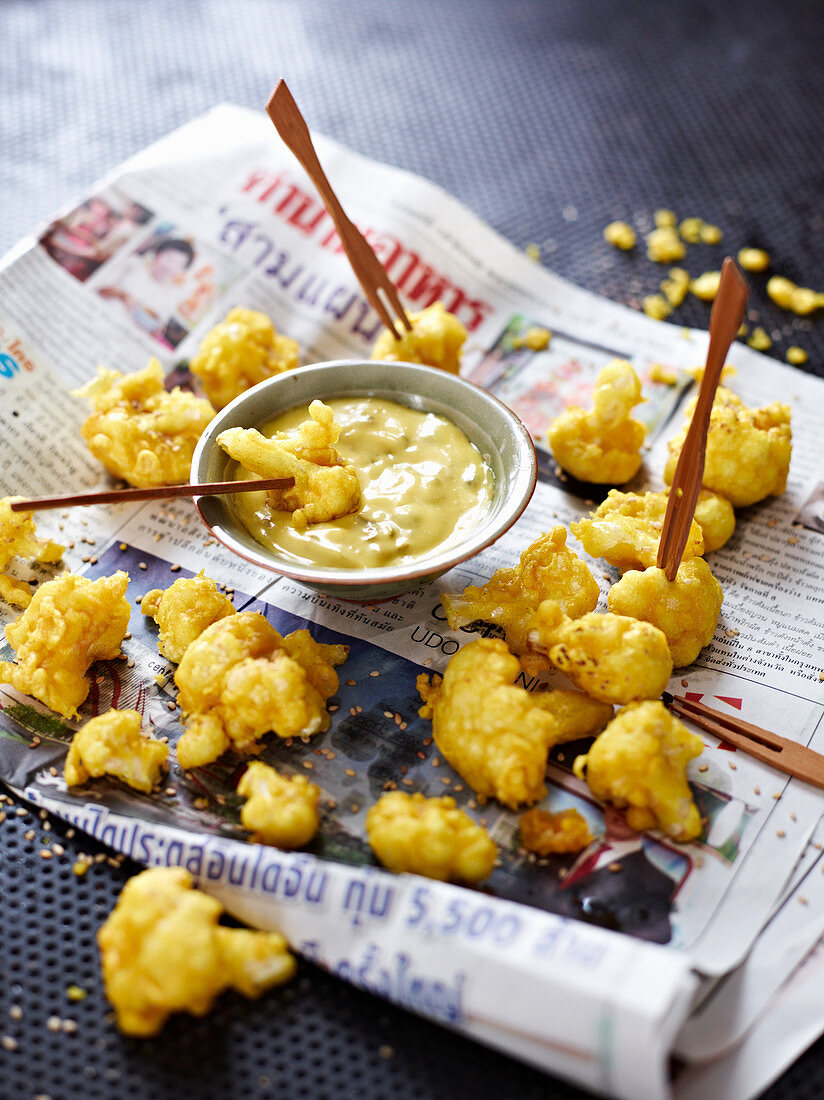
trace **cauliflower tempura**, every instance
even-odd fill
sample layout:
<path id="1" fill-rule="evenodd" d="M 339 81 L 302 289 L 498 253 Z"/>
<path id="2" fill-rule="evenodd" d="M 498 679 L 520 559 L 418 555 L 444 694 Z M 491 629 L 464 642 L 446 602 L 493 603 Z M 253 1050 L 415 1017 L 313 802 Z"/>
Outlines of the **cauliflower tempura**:
<path id="1" fill-rule="evenodd" d="M 230 747 L 242 755 L 261 751 L 260 738 L 270 730 L 281 738 L 309 735 L 326 730 L 330 719 L 324 701 L 337 690 L 338 678 L 333 666 L 341 664 L 347 656 L 347 646 L 318 644 L 306 631 L 297 631 L 283 638 L 260 613 L 242 612 L 219 619 L 187 647 L 175 675 L 186 728 L 177 745 L 178 762 L 184 769 L 201 766 L 214 760 Z"/>
<path id="2" fill-rule="evenodd" d="M 115 1011 L 118 1026 L 123 1033 L 144 1038 L 159 1033 L 170 1013 L 186 1011 L 196 1016 L 205 1016 L 220 993 L 231 987 L 254 999 L 273 986 L 291 979 L 297 968 L 285 939 L 278 933 L 223 927 L 217 923 L 224 908 L 219 901 L 193 888 L 190 872 L 176 866 L 145 870 L 126 882 L 115 907 L 97 934 L 105 992 Z"/>
<path id="3" fill-rule="evenodd" d="M 594 407 L 590 413 L 572 405 L 550 424 L 548 441 L 553 454 L 560 466 L 581 481 L 603 484 L 622 484 L 631 479 L 639 470 L 642 460 L 640 451 L 646 434 L 645 426 L 631 417 L 630 410 L 641 401 L 641 382 L 629 362 L 617 358 L 601 370 L 597 376 L 593 396 Z"/>
<path id="4" fill-rule="evenodd" d="M 17 652 L 17 663 L 0 662 L 0 680 L 37 699 L 66 718 L 74 718 L 92 686 L 84 674 L 94 661 L 112 659 L 119 655 L 121 643 L 128 629 L 130 606 L 125 594 L 129 578 L 123 571 L 94 581 L 68 573 L 43 584 L 35 593 L 28 607 L 20 617 L 5 628 L 6 640 Z"/>
<path id="5" fill-rule="evenodd" d="M 292 512 L 292 525 L 303 530 L 307 525 L 328 521 L 358 511 L 361 501 L 360 483 L 355 469 L 346 463 L 334 447 L 341 431 L 334 420 L 331 408 L 316 400 L 309 407 L 310 420 L 305 421 L 293 432 L 285 432 L 268 439 L 255 429 L 232 428 L 220 433 L 217 441 L 228 454 L 248 470 L 265 478 L 294 478 L 294 486 L 270 491 L 267 495 L 270 506 L 276 510 Z"/>
<path id="6" fill-rule="evenodd" d="M 194 577 L 177 579 L 167 590 L 155 589 L 146 592 L 141 601 L 141 612 L 155 620 L 159 628 L 158 649 L 161 654 L 176 663 L 180 662 L 186 649 L 206 628 L 225 616 L 234 614 L 235 609 L 230 599 L 218 591 L 216 583 L 202 571 Z"/>
<path id="7" fill-rule="evenodd" d="M 727 498 L 702 488 L 699 494 L 694 515 L 695 520 L 701 528 L 704 545 L 704 554 L 709 553 L 721 548 L 730 538 L 734 532 L 736 523 L 734 510 Z"/>
<path id="8" fill-rule="evenodd" d="M 460 594 L 442 594 L 441 599 L 450 627 L 455 630 L 477 619 L 497 624 L 504 627 L 507 645 L 516 654 L 526 654 L 531 617 L 545 598 L 554 598 L 572 619 L 594 609 L 598 602 L 599 588 L 587 565 L 572 551 L 566 547 L 566 530 L 559 525 L 540 537 L 523 551 L 518 564 L 511 568 L 498 570 L 484 586 L 469 586 Z"/>
<path id="9" fill-rule="evenodd" d="M 0 499 L 0 598 L 17 607 L 26 608 L 31 601 L 33 590 L 30 584 L 7 575 L 4 571 L 14 556 L 44 563 L 56 563 L 60 561 L 65 548 L 55 542 L 37 538 L 34 517 L 31 512 L 17 512 L 10 510 L 11 503 L 25 498 L 12 496 Z"/>
<path id="10" fill-rule="evenodd" d="M 668 836 L 677 841 L 688 841 L 700 835 L 703 824 L 687 783 L 686 770 L 688 762 L 702 752 L 703 744 L 700 738 L 692 733 L 658 701 L 625 705 L 585 754 L 576 758 L 573 771 L 580 778 L 585 778 L 594 795 L 601 801 L 609 801 L 620 809 L 627 807 L 626 820 L 631 829 L 639 831 L 657 826 Z"/>
<path id="11" fill-rule="evenodd" d="M 645 568 L 656 564 L 658 549 L 667 503 L 665 493 L 625 493 L 612 489 L 606 498 L 589 517 L 569 524 L 571 533 L 580 540 L 589 555 L 603 558 L 610 564 L 622 570 Z M 683 555 L 683 560 L 702 554 L 705 550 L 700 526 L 693 520 Z"/>
<path id="12" fill-rule="evenodd" d="M 665 634 L 674 665 L 679 668 L 695 661 L 702 648 L 712 640 L 723 600 L 721 587 L 703 558 L 698 557 L 682 562 L 673 581 L 668 580 L 663 570 L 655 567 L 642 571 L 629 571 L 611 588 L 608 599 L 610 612 L 649 622 Z"/>
<path id="13" fill-rule="evenodd" d="M 321 791 L 303 775 L 298 774 L 290 778 L 280 774 L 273 768 L 257 760 L 249 764 L 237 787 L 237 793 L 247 800 L 241 810 L 241 822 L 244 828 L 253 833 L 252 841 L 289 849 L 302 847 L 310 841 L 319 827 L 318 803 Z"/>
<path id="14" fill-rule="evenodd" d="M 372 360 L 391 360 L 422 364 L 442 369 L 455 374 L 459 374 L 461 350 L 467 336 L 466 328 L 455 316 L 447 311 L 441 302 L 436 302 L 419 313 L 407 313 L 412 327 L 411 332 L 398 323 L 400 339 L 396 340 L 391 331 L 385 329 L 378 337 L 371 354 Z"/>
<path id="15" fill-rule="evenodd" d="M 554 813 L 534 808 L 521 815 L 519 822 L 520 842 L 527 850 L 543 857 L 553 854 L 574 853 L 580 851 L 594 840 L 584 817 L 575 809 L 568 809 Z"/>
<path id="16" fill-rule="evenodd" d="M 485 879 L 492 871 L 497 855 L 497 847 L 485 830 L 463 811 L 457 808 L 454 799 L 448 796 L 427 798 L 419 792 L 408 794 L 399 791 L 385 794 L 369 809 L 366 819 L 367 839 L 376 856 L 384 866 L 397 873 L 408 872 L 443 881 L 474 883 Z"/>
<path id="17" fill-rule="evenodd" d="M 74 734 L 65 765 L 64 774 L 67 785 L 72 786 L 84 783 L 91 777 L 111 775 L 137 790 L 149 793 L 158 782 L 167 760 L 169 746 L 141 732 L 141 715 L 133 710 L 117 710 L 113 709 L 88 721 Z"/>
<path id="18" fill-rule="evenodd" d="M 237 307 L 229 312 L 224 321 L 212 328 L 201 343 L 199 351 L 190 361 L 190 371 L 202 380 L 205 392 L 213 406 L 219 410 L 246 390 L 269 377 L 296 368 L 298 364 L 298 344 L 293 340 L 277 333 L 269 317 L 258 311 Z"/>
<path id="19" fill-rule="evenodd" d="M 723 386 L 717 391 L 710 419 L 703 479 L 704 487 L 727 498 L 734 508 L 751 505 L 770 495 L 780 495 L 786 487 L 791 451 L 790 407 L 777 402 L 759 410 L 746 407 L 739 397 Z M 680 433 L 669 442 L 669 456 L 664 473 L 665 483 L 671 483 L 696 402 L 694 398 L 686 408 L 686 422 Z"/>

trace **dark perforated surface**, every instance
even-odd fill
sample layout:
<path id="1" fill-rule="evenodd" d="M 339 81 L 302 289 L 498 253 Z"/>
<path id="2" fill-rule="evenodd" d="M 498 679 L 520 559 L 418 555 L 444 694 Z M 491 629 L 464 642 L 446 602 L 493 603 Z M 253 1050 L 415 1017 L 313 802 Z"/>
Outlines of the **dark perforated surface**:
<path id="1" fill-rule="evenodd" d="M 259 107 L 277 76 L 284 74 L 313 126 L 367 154 L 421 173 L 446 187 L 517 244 L 541 243 L 544 262 L 560 273 L 624 303 L 655 290 L 664 271 L 639 254 L 619 254 L 601 242 L 603 224 L 619 216 L 646 230 L 658 205 L 713 220 L 726 231 L 725 247 L 758 244 L 770 250 L 777 272 L 824 290 L 824 120 L 822 116 L 824 19 L 818 2 L 647 3 L 347 0 L 173 2 L 169 0 L 6 0 L 0 6 L 0 252 L 129 153 L 221 99 Z M 252 1005 L 227 995 L 206 1020 L 175 1019 L 151 1046 L 121 1039 L 111 1024 L 100 988 L 94 934 L 132 868 L 100 863 L 79 880 L 70 870 L 76 853 L 104 851 L 5 804 L 0 831 L 0 1035 L 16 1042 L 0 1046 L 0 1099 L 46 1095 L 53 1100 L 180 1097 L 424 1097 L 579 1098 L 584 1094 L 360 993 L 303 963 L 298 981 Z M 824 363 L 824 320 L 790 319 L 764 300 L 762 277 L 755 277 L 753 303 L 782 357 L 788 342 L 804 345 L 818 374 Z M 824 1096 L 824 1043 L 820 1043 L 765 1095 L 771 1100 L 810 1100 Z M 693 274 L 717 266 L 722 249 L 693 248 L 687 262 Z M 705 325 L 709 307 L 692 300 L 676 316 L 683 323 Z M 64 992 L 72 982 L 90 991 L 86 1000 L 72 1004 Z M 43 860 L 40 850 L 57 842 L 66 852 Z"/>

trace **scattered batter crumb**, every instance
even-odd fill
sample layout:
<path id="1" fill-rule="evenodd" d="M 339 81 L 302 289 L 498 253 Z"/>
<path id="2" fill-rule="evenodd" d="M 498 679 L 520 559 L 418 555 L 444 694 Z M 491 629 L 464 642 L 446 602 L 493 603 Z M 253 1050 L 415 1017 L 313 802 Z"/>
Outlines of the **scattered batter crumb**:
<path id="1" fill-rule="evenodd" d="M 751 247 L 746 247 L 739 250 L 737 257 L 739 265 L 745 270 L 756 273 L 766 271 L 770 264 L 770 255 L 764 250 Z"/>
<path id="2" fill-rule="evenodd" d="M 608 224 L 605 228 L 603 232 L 604 239 L 609 243 L 618 249 L 627 251 L 633 249 L 636 244 L 636 233 L 628 223 L 621 221 L 615 221 Z"/>
<path id="3" fill-rule="evenodd" d="M 710 271 L 704 273 L 690 282 L 690 292 L 696 297 L 703 301 L 713 301 L 716 295 L 720 284 L 720 271 Z"/>
<path id="4" fill-rule="evenodd" d="M 772 340 L 763 327 L 759 326 L 753 329 L 752 333 L 746 342 L 751 347 L 759 351 L 767 351 L 772 345 Z"/>
<path id="5" fill-rule="evenodd" d="M 645 296 L 642 302 L 642 309 L 645 314 L 653 319 L 660 320 L 664 320 L 672 313 L 672 308 L 665 297 L 659 294 Z"/>
<path id="6" fill-rule="evenodd" d="M 799 346 L 793 345 L 787 349 L 785 357 L 787 362 L 793 365 L 801 365 L 807 362 L 809 357 L 807 352 Z"/>

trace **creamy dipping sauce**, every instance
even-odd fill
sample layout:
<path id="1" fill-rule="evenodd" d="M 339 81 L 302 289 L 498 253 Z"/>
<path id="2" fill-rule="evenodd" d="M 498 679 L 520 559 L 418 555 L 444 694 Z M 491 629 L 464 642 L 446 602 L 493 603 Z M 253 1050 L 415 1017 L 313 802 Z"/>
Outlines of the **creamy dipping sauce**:
<path id="1" fill-rule="evenodd" d="M 265 492 L 237 494 L 234 499 L 240 520 L 258 542 L 289 562 L 341 569 L 369 569 L 407 563 L 446 550 L 461 541 L 466 532 L 480 526 L 488 514 L 493 496 L 494 475 L 480 453 L 459 428 L 440 415 L 418 411 L 385 399 L 357 397 L 328 400 L 341 431 L 336 450 L 356 469 L 362 490 L 362 508 L 356 513 L 300 531 L 291 526 L 291 513 L 270 509 Z M 267 437 L 293 429 L 309 417 L 306 407 L 294 408 L 257 427 Z M 238 476 L 250 476 L 239 469 Z"/>

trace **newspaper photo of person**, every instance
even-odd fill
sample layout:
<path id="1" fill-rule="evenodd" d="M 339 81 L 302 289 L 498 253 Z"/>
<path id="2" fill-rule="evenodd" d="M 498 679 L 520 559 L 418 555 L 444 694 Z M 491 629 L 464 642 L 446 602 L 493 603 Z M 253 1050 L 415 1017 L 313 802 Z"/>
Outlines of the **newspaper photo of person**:
<path id="1" fill-rule="evenodd" d="M 151 218 L 153 212 L 114 189 L 108 189 L 93 195 L 63 217 L 51 223 L 39 239 L 39 244 L 59 265 L 83 283 L 93 274 Z"/>

